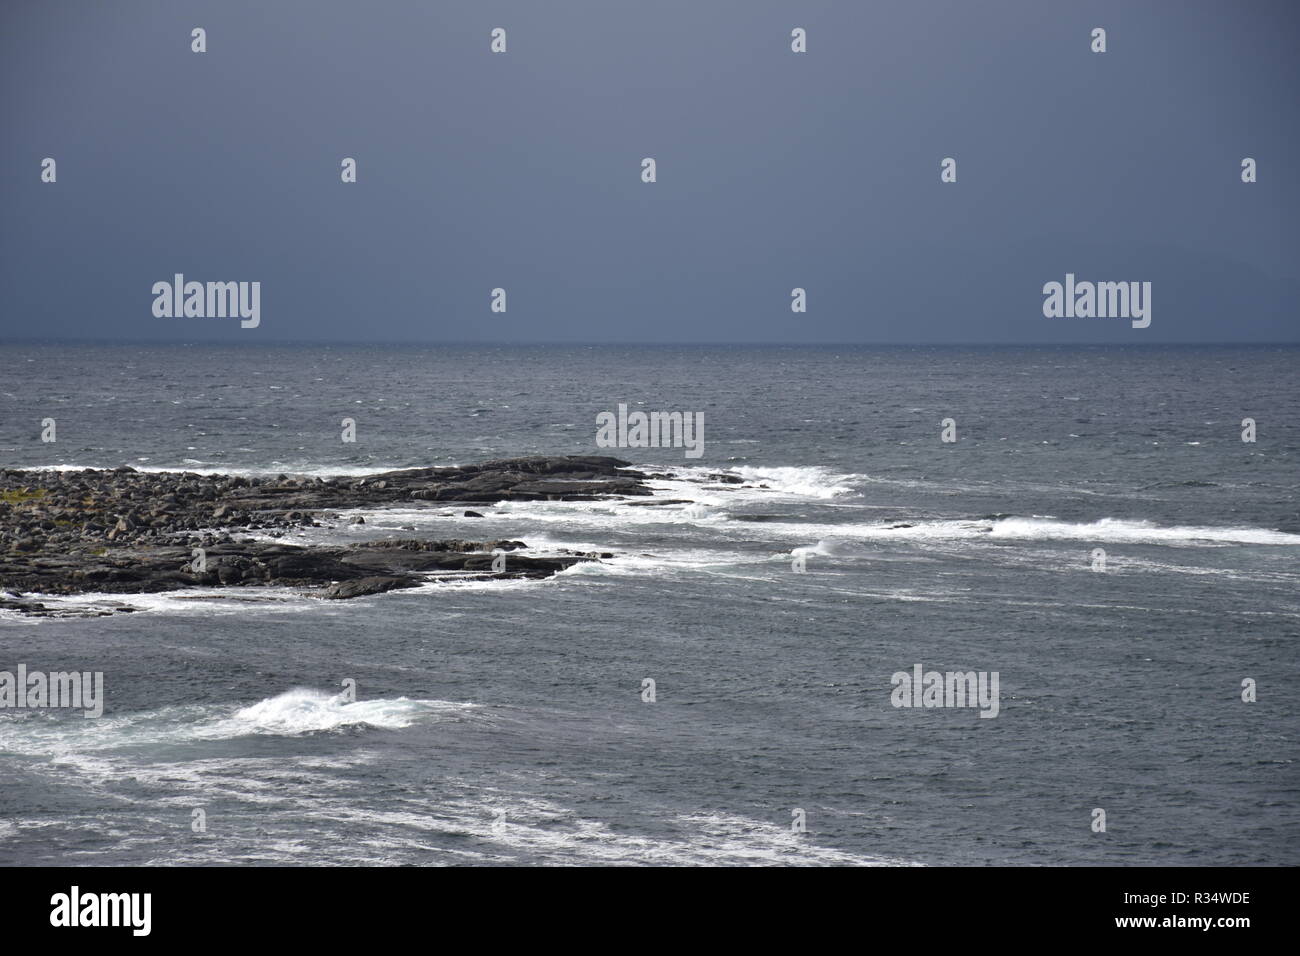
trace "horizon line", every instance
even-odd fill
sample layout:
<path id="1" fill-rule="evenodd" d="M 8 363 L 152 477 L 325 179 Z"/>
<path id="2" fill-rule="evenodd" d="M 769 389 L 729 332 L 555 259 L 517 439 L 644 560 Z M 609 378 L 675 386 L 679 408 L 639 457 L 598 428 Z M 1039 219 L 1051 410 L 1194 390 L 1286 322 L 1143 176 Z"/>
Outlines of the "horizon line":
<path id="1" fill-rule="evenodd" d="M 574 341 L 570 342 L 525 341 L 497 342 L 469 340 L 432 341 L 426 340 L 350 340 L 271 339 L 262 341 L 109 339 L 82 338 L 72 339 L 12 338 L 0 335 L 0 345 L 81 346 L 237 347 L 298 346 L 323 347 L 390 347 L 559 348 L 1131 348 L 1198 348 L 1202 347 L 1237 348 L 1300 347 L 1300 339 L 1250 342 L 1212 341 L 1180 342 L 896 342 L 784 342 L 685 341 L 657 342 Z"/>

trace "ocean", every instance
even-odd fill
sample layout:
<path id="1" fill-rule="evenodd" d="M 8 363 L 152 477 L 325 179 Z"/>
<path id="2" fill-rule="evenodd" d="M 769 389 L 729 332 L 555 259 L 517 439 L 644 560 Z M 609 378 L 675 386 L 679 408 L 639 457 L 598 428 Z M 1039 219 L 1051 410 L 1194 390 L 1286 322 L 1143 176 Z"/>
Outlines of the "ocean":
<path id="1" fill-rule="evenodd" d="M 1295 688 L 1300 687 L 1300 348 L 277 347 L 8 345 L 0 349 L 0 467 L 118 467 L 240 474 L 353 475 L 533 454 L 614 454 L 651 473 L 660 507 L 619 500 L 472 505 L 486 517 L 440 517 L 434 502 L 363 513 L 366 524 L 306 528 L 283 539 L 307 543 L 389 535 L 522 540 L 531 548 L 614 552 L 545 580 L 442 583 L 343 602 L 260 588 L 120 596 L 136 612 L 42 620 L 0 611 L 0 669 L 103 672 L 104 715 L 52 709 L 0 709 L 0 865 L 409 864 L 1295 865 L 1300 863 Z M 703 456 L 688 459 L 681 448 L 597 448 L 596 419 L 618 407 L 703 414 Z M 897 707 L 894 674 L 923 671 L 996 673 L 1000 698 L 993 720 L 976 707 Z M 342 419 L 355 420 L 356 443 L 340 441 Z M 40 440 L 49 417 L 58 440 Z"/>

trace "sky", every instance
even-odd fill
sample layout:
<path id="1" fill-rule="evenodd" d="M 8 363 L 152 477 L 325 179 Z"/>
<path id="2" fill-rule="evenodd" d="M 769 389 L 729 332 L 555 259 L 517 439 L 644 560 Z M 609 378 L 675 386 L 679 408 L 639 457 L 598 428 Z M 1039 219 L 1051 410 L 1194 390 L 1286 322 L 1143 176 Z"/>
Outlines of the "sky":
<path id="1" fill-rule="evenodd" d="M 294 0 L 4 0 L 0 19 L 0 339 L 82 341 L 866 344 L 1244 343 L 1300 341 L 1300 39 L 1300 3 L 1241 0 L 775 2 L 771 0 L 594 0 L 298 2 Z M 231 318 L 156 317 L 152 287 L 179 272 L 188 280 L 260 282 L 260 323 L 252 329 Z M 1043 316 L 1043 285 L 1075 280 L 1151 282 L 1151 323 Z M 807 312 L 791 312 L 792 288 L 806 289 Z M 1257 182 L 1241 182 L 1242 158 L 1257 161 Z M 792 52 L 792 29 L 806 29 L 807 53 Z M 343 158 L 357 160 L 357 182 L 341 181 Z M 940 182 L 943 159 L 956 159 L 956 182 Z M 506 289 L 506 312 L 491 312 L 492 289 Z M 206 53 L 191 51 L 193 28 L 206 30 Z M 506 52 L 490 51 L 493 29 L 506 30 Z M 642 182 L 643 158 L 655 158 L 656 182 Z M 1095 27 L 1106 29 L 1106 52 L 1092 52 Z M 56 160 L 56 181 L 42 182 L 44 158 Z"/>

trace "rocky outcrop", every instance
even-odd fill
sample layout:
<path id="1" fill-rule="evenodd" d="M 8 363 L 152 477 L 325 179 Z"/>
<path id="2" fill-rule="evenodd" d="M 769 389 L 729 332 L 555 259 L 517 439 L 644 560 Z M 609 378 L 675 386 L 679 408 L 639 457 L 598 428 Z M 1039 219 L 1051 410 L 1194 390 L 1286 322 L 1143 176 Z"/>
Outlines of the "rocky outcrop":
<path id="1" fill-rule="evenodd" d="M 334 509 L 376 508 L 421 501 L 441 503 L 592 499 L 651 495 L 643 476 L 618 459 L 593 456 L 506 459 L 459 467 L 411 469 L 358 478 L 265 478 L 187 473 L 141 473 L 129 468 L 69 472 L 0 470 L 0 607 L 32 614 L 56 613 L 24 594 L 141 593 L 199 587 L 262 586 L 312 587 L 326 598 L 343 599 L 408 587 L 437 578 L 547 577 L 579 561 L 610 555 L 568 554 L 535 557 L 516 553 L 527 548 L 521 541 L 484 541 L 393 539 L 342 545 L 299 546 L 245 537 L 237 541 L 232 533 L 255 530 L 278 536 L 286 530 L 345 521 Z"/>

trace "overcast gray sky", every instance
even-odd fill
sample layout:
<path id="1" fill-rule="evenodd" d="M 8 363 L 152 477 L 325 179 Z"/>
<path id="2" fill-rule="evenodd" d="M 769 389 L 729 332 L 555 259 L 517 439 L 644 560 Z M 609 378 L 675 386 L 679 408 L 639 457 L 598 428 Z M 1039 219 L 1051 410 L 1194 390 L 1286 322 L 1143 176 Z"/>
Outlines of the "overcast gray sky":
<path id="1" fill-rule="evenodd" d="M 240 2 L 6 0 L 0 8 L 0 337 L 98 340 L 861 343 L 1239 342 L 1300 340 L 1300 177 L 1300 3 L 1241 0 L 776 2 L 772 0 Z M 1120 320 L 1044 319 L 1042 285 L 1070 272 L 1082 279 L 1152 281 L 1152 326 L 1139 330 Z M 151 286 L 180 272 L 188 279 L 261 281 L 261 326 L 247 330 L 233 320 L 153 317 Z M 791 288 L 807 289 L 808 314 L 791 314 Z M 1258 160 L 1258 183 L 1241 183 L 1241 158 Z M 493 287 L 507 289 L 508 312 L 488 311 Z M 342 157 L 358 160 L 358 182 L 340 182 Z M 957 183 L 939 182 L 942 158 L 957 159 Z M 792 28 L 807 29 L 808 53 L 790 51 Z M 1090 52 L 1092 28 L 1107 29 L 1107 53 Z M 40 182 L 42 158 L 57 159 L 57 183 Z M 507 30 L 507 53 L 488 51 L 494 27 Z M 642 157 L 656 158 L 658 182 L 641 182 Z M 207 53 L 191 53 L 192 28 L 207 30 Z"/>

